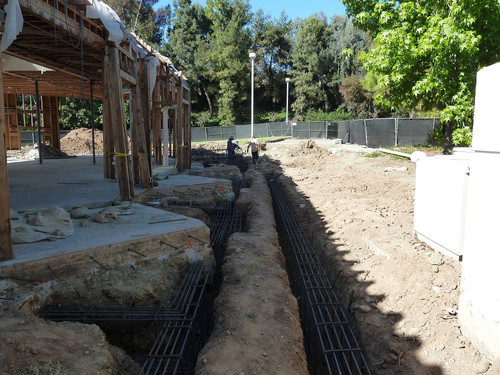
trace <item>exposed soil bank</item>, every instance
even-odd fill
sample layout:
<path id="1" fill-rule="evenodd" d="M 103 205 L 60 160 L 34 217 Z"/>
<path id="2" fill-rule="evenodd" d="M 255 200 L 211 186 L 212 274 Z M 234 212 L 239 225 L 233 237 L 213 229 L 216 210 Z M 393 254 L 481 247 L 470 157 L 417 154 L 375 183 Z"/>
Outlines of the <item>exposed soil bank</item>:
<path id="1" fill-rule="evenodd" d="M 250 169 L 243 178 L 251 184 L 250 188 L 242 189 L 236 204 L 247 214 L 247 232 L 234 234 L 229 238 L 223 268 L 224 278 L 219 296 L 215 299 L 214 328 L 208 343 L 199 355 L 197 369 L 197 374 L 204 375 L 221 374 L 308 374 L 297 302 L 291 292 L 284 264 L 284 258 L 279 247 L 270 194 L 266 181 L 262 173 Z"/>
<path id="2" fill-rule="evenodd" d="M 204 254 L 208 258 L 212 253 L 201 244 L 198 249 L 194 245 L 189 249 L 185 249 L 162 255 L 158 258 L 111 266 L 107 271 L 97 268 L 85 273 L 62 279 L 52 280 L 42 284 L 8 280 L 0 280 L 0 296 L 14 300 L 0 300 L 0 374 L 31 375 L 73 375 L 77 374 L 126 375 L 137 375 L 140 371 L 140 366 L 131 359 L 122 349 L 110 344 L 109 332 L 95 325 L 66 322 L 58 323 L 43 320 L 37 317 L 39 310 L 48 304 L 59 303 L 70 305 L 99 306 L 156 306 L 165 305 L 173 299 L 190 264 L 194 253 Z M 131 342 L 137 347 L 144 343 L 141 353 L 148 352 L 152 344 L 148 334 L 154 339 L 154 327 L 143 330 L 135 324 L 137 334 L 130 335 L 130 329 L 123 329 L 118 325 L 111 334 L 115 336 L 113 342 L 122 341 L 117 344 L 128 350 Z"/>

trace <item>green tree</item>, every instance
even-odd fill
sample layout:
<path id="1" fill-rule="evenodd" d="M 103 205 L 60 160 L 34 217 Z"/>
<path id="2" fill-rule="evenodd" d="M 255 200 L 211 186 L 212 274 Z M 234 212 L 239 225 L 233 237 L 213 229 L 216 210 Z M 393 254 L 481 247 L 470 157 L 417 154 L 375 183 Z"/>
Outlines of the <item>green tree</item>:
<path id="1" fill-rule="evenodd" d="M 291 68 L 290 61 L 290 54 L 292 42 L 291 36 L 292 26 L 293 26 L 286 13 L 282 12 L 279 18 L 275 19 L 269 15 L 265 15 L 260 8 L 254 16 L 252 25 L 253 49 L 257 55 L 256 62 L 256 104 L 269 110 L 279 110 L 284 107 L 285 78 L 287 70 Z"/>
<path id="2" fill-rule="evenodd" d="M 453 130 L 471 126 L 476 73 L 478 69 L 499 60 L 500 54 L 500 5 L 498 0 L 426 0 L 417 2 L 413 0 L 343 0 L 348 14 L 354 17 L 357 26 L 372 33 L 375 43 L 372 49 L 361 57 L 365 68 L 375 73 L 379 82 L 386 87 L 386 95 L 376 95 L 376 101 L 393 109 L 404 109 L 409 110 L 420 108 L 424 110 L 435 109 L 441 110 L 441 120 L 449 139 Z"/>
<path id="3" fill-rule="evenodd" d="M 188 78 L 192 93 L 192 103 L 194 112 L 201 112 L 208 109 L 210 117 L 214 114 L 213 103 L 217 88 L 213 78 L 210 74 L 209 67 L 210 67 L 209 56 L 208 34 L 210 31 L 210 21 L 206 18 L 204 7 L 197 3 L 193 4 L 191 0 L 175 0 L 173 4 L 173 8 L 167 20 L 167 42 L 161 52 L 170 57 L 174 63 L 176 67 L 182 70 L 184 75 Z"/>
<path id="4" fill-rule="evenodd" d="M 90 100 L 71 98 L 62 98 L 60 106 L 61 111 L 59 122 L 62 129 L 67 130 L 77 129 L 82 127 L 91 128 L 91 109 Z M 102 129 L 102 106 L 100 102 L 94 100 L 94 124 L 97 129 Z"/>
<path id="5" fill-rule="evenodd" d="M 318 108 L 322 106 L 326 113 L 329 109 L 326 92 L 329 80 L 325 70 L 329 66 L 324 61 L 326 54 L 326 49 L 331 33 L 325 16 L 322 14 L 312 16 L 300 21 L 296 26 L 295 39 L 291 54 L 293 67 L 291 73 L 293 78 L 295 91 L 295 100 L 292 104 L 292 108 L 295 112 L 298 118 L 303 118 L 307 110 L 312 107 Z"/>
<path id="6" fill-rule="evenodd" d="M 219 85 L 218 116 L 222 125 L 233 125 L 236 121 L 238 110 L 238 104 L 246 98 L 249 66 L 248 53 L 251 43 L 248 25 L 251 19 L 250 8 L 247 0 L 208 0 L 205 10 L 205 15 L 211 23 L 211 30 L 207 36 L 209 43 L 208 59 L 210 64 L 209 73 L 217 78 Z"/>
<path id="7" fill-rule="evenodd" d="M 164 34 L 168 15 L 170 11 L 169 7 L 160 7 L 156 10 L 152 7 L 158 3 L 158 0 L 104 0 L 118 15 L 128 30 L 133 31 L 143 39 L 157 48 L 162 44 Z"/>

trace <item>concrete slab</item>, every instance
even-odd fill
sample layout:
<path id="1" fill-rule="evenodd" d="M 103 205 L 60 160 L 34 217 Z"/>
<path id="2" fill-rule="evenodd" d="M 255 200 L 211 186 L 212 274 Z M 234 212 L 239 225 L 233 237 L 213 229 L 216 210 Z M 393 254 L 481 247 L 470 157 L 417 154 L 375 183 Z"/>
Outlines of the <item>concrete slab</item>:
<path id="1" fill-rule="evenodd" d="M 64 239 L 53 241 L 44 241 L 28 244 L 18 244 L 13 246 L 14 259 L 0 262 L 0 274 L 13 274 L 33 278 L 35 274 L 42 279 L 51 275 L 46 268 L 49 263 L 53 271 L 59 269 L 58 274 L 68 273 L 68 269 L 81 271 L 90 268 L 100 267 L 88 257 L 91 255 L 103 264 L 109 264 L 147 258 L 179 250 L 207 251 L 205 244 L 209 242 L 209 230 L 204 223 L 199 220 L 139 204 L 132 204 L 133 215 L 121 215 L 105 224 L 88 221 L 87 225 L 82 227 L 78 224 L 83 220 L 74 220 L 75 228 L 74 234 Z M 127 251 L 128 247 L 144 255 Z M 93 214 L 101 209 L 92 209 Z"/>
<path id="2" fill-rule="evenodd" d="M 17 211 L 39 210 L 52 206 L 58 206 L 66 208 L 70 208 L 75 205 L 83 205 L 89 207 L 102 206 L 119 197 L 119 187 L 117 181 L 103 178 L 103 156 L 96 156 L 96 165 L 92 165 L 92 156 L 79 156 L 71 159 L 45 159 L 41 165 L 38 160 L 14 161 L 9 161 L 8 165 L 9 175 L 10 201 L 11 208 Z M 172 174 L 172 167 L 154 167 L 153 175 L 158 175 L 160 188 L 208 184 L 227 184 L 227 180 L 216 179 L 182 174 Z M 135 195 L 140 194 L 144 189 L 135 186 Z"/>
<path id="3" fill-rule="evenodd" d="M 92 156 L 80 156 L 72 159 L 45 159 L 41 165 L 38 160 L 17 161 L 8 163 L 10 199 L 11 208 L 17 211 L 37 210 L 52 206 L 66 207 L 78 204 L 85 205 L 97 202 L 101 203 L 110 202 L 118 196 L 119 190 L 117 181 L 103 179 L 103 161 L 102 156 L 96 157 L 96 165 L 92 165 Z"/>

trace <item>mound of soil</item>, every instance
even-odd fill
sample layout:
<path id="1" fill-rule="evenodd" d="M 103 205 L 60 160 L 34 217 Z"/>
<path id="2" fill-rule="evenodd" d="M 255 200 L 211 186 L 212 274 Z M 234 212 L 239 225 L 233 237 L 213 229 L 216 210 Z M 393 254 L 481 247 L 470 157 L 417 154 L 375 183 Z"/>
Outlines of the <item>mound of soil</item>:
<path id="1" fill-rule="evenodd" d="M 42 154 L 42 159 L 61 159 L 70 158 L 73 157 L 64 152 L 51 146 L 46 145 L 42 144 L 41 146 Z M 37 146 L 26 153 L 21 158 L 31 160 L 39 159 L 39 150 Z"/>
<path id="2" fill-rule="evenodd" d="M 68 151 L 73 154 L 75 153 L 82 154 L 92 154 L 92 130 L 85 128 L 81 128 L 70 131 L 66 136 L 61 139 L 61 149 Z M 100 130 L 95 130 L 95 150 L 97 154 L 103 154 L 103 132 Z"/>
<path id="3" fill-rule="evenodd" d="M 208 142 L 203 144 L 193 146 L 193 149 L 206 150 L 213 151 L 225 149 L 225 145 L 220 143 L 212 142 Z"/>
<path id="4" fill-rule="evenodd" d="M 319 158 L 330 154 L 330 152 L 326 149 L 317 145 L 314 141 L 310 140 L 301 142 L 298 146 L 291 149 L 288 153 L 289 156 L 292 157 L 306 154 L 315 156 Z"/>

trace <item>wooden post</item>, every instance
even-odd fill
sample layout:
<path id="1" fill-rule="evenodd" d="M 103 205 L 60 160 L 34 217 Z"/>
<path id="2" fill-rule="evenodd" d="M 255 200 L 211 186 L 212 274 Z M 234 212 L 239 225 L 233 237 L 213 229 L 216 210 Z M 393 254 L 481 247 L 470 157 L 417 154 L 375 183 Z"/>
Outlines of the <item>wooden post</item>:
<path id="1" fill-rule="evenodd" d="M 105 53 L 103 71 L 103 84 L 101 89 L 102 97 L 103 123 L 103 157 L 104 177 L 110 179 L 115 179 L 115 166 L 113 165 L 114 143 L 113 130 L 112 121 L 113 121 L 111 113 L 108 89 L 108 80 L 107 67 L 109 59 Z"/>
<path id="2" fill-rule="evenodd" d="M 186 89 L 188 102 L 186 110 L 187 111 L 186 122 L 186 127 L 187 141 L 186 146 L 188 147 L 187 168 L 188 169 L 192 168 L 191 167 L 191 140 L 192 142 L 191 135 L 191 91 Z"/>
<path id="3" fill-rule="evenodd" d="M 50 146 L 60 150 L 60 138 L 58 109 L 59 105 L 58 106 L 59 99 L 58 97 L 54 97 L 42 96 L 43 120 L 43 128 L 44 140 L 49 142 Z"/>
<path id="4" fill-rule="evenodd" d="M 153 141 L 153 146 L 155 162 L 156 165 L 161 165 L 162 161 L 162 151 L 161 128 L 161 84 L 162 86 L 161 80 L 158 75 L 156 82 L 153 92 L 152 99 L 152 119 Z"/>
<path id="5" fill-rule="evenodd" d="M 132 167 L 133 174 L 133 178 L 134 184 L 138 185 L 140 182 L 139 156 L 138 133 L 136 115 L 137 114 L 134 107 L 133 102 L 135 99 L 135 91 L 132 85 L 129 92 L 129 100 L 130 120 L 131 136 L 132 140 L 131 144 L 132 144 L 131 156 L 133 168 Z"/>
<path id="6" fill-rule="evenodd" d="M 141 100 L 141 92 L 139 84 L 136 84 L 132 89 L 132 99 L 131 103 L 132 107 L 134 122 L 134 126 L 136 138 L 134 141 L 134 147 L 137 151 L 139 160 L 139 166 L 141 183 L 142 187 L 147 188 L 152 187 L 151 180 L 151 176 L 149 170 L 145 132 L 144 123 Z M 137 82 L 139 82 L 137 63 L 134 63 L 132 69 L 133 75 Z"/>
<path id="7" fill-rule="evenodd" d="M 11 234 L 10 211 L 9 191 L 6 146 L 6 127 L 4 101 L 3 82 L 3 75 L 1 59 L 1 52 L 0 54 L 0 261 L 11 259 L 13 258 Z"/>
<path id="8" fill-rule="evenodd" d="M 113 42 L 106 42 L 106 54 L 108 58 L 108 63 L 106 67 L 107 71 L 108 88 L 110 111 L 112 120 L 113 134 L 115 149 L 115 156 L 121 200 L 124 201 L 130 200 L 133 195 L 133 185 L 131 179 L 129 160 L 129 155 L 124 110 L 124 106 L 122 94 L 122 84 L 120 75 L 120 71 L 118 50 Z"/>
<path id="9" fill-rule="evenodd" d="M 21 149 L 21 145 L 19 128 L 18 124 L 17 101 L 16 94 L 4 94 L 5 121 L 6 123 L 6 140 L 7 150 L 17 150 Z"/>
<path id="10" fill-rule="evenodd" d="M 175 126 L 175 143 L 176 153 L 177 171 L 184 171 L 184 159 L 182 149 L 182 129 L 183 115 L 184 117 L 183 110 L 182 99 L 183 93 L 183 89 L 181 77 L 178 77 L 176 98 L 177 100 L 177 116 Z"/>
<path id="11" fill-rule="evenodd" d="M 152 174 L 152 164 L 151 155 L 152 151 L 151 144 L 151 115 L 149 95 L 149 82 L 147 62 L 143 61 L 142 60 L 138 74 L 139 78 L 138 78 L 140 94 L 139 98 L 141 102 L 142 111 L 144 122 L 144 133 L 146 144 L 146 149 L 148 161 L 148 167 L 150 177 Z"/>

